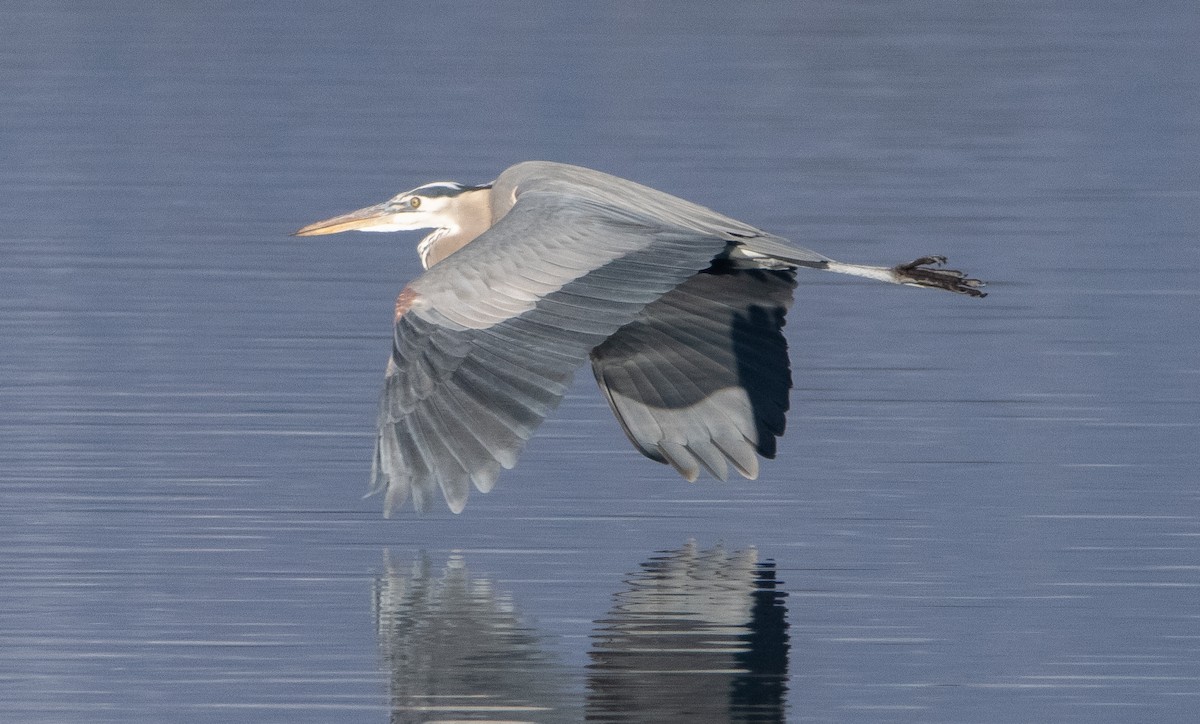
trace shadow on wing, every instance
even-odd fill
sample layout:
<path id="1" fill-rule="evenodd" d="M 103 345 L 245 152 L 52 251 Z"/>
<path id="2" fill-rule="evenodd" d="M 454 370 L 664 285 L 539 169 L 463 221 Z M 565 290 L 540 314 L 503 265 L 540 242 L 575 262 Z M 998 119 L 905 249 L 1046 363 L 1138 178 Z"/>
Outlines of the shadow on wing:
<path id="1" fill-rule="evenodd" d="M 758 476 L 758 456 L 774 457 L 777 437 L 783 434 L 791 380 L 787 344 L 781 331 L 795 285 L 795 272 L 737 268 L 725 261 L 693 277 L 648 306 L 639 315 L 592 352 L 593 373 L 630 441 L 649 458 L 672 465 L 686 478 L 694 481 L 702 468 L 724 481 L 728 474 L 727 462 L 748 479 Z"/>

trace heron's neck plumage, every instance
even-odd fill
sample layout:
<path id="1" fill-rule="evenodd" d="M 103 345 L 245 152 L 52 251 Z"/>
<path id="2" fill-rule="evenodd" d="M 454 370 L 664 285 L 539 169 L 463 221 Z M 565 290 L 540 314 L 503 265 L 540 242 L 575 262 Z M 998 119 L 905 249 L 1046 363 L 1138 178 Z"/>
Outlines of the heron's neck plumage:
<path id="1" fill-rule="evenodd" d="M 427 269 L 444 259 L 475 239 L 492 225 L 492 211 L 489 200 L 490 186 L 464 192 L 454 200 L 454 222 L 435 230 L 424 238 L 418 245 L 418 251 L 423 267 Z"/>

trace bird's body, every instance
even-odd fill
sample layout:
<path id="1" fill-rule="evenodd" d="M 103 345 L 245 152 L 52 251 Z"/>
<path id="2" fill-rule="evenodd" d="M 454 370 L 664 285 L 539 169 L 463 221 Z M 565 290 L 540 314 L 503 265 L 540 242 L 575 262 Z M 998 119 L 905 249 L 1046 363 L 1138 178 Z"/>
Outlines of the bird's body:
<path id="1" fill-rule="evenodd" d="M 424 509 L 439 488 L 453 511 L 462 511 L 471 486 L 490 491 L 501 468 L 512 468 L 525 441 L 560 400 L 576 369 L 590 359 L 597 382 L 633 445 L 649 458 L 672 465 L 690 481 L 703 469 L 724 480 L 729 465 L 749 479 L 758 475 L 758 456 L 774 457 L 775 438 L 783 433 L 791 379 L 782 328 L 799 266 L 982 296 L 981 283 L 955 271 L 930 266 L 945 260 L 932 256 L 892 268 L 841 263 L 706 208 L 639 184 L 588 169 L 549 162 L 525 162 L 506 169 L 492 184 L 476 187 L 440 181 L 403 193 L 382 204 L 307 226 L 296 233 L 306 236 L 352 229 L 383 231 L 434 228 L 417 247 L 426 271 L 403 289 L 397 299 L 393 344 L 381 404 L 371 491 L 385 493 L 385 513 L 412 497 L 416 508 Z"/>

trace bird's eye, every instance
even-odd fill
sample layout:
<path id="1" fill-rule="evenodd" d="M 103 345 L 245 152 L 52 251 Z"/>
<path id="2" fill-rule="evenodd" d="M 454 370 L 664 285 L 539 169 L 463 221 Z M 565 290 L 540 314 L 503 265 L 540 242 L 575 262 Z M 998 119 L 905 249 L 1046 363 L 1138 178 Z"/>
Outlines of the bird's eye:
<path id="1" fill-rule="evenodd" d="M 414 197 L 410 199 L 409 204 L 411 208 L 415 209 L 419 207 L 421 203 L 421 199 L 418 197 Z"/>

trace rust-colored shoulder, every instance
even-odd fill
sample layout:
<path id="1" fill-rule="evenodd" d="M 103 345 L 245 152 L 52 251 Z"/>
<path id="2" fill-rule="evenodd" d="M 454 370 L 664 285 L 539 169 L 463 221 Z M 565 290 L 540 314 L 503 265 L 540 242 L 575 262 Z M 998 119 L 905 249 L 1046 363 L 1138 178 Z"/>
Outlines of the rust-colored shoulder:
<path id="1" fill-rule="evenodd" d="M 398 321 L 412 306 L 418 297 L 417 292 L 407 285 L 398 295 L 395 302 L 395 320 Z"/>

